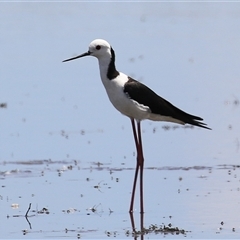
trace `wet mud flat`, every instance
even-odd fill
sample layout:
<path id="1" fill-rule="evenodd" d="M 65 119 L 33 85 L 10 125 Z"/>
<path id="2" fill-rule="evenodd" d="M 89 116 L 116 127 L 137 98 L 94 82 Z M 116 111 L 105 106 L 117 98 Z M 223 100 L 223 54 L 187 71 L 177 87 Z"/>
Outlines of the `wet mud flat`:
<path id="1" fill-rule="evenodd" d="M 236 165 L 198 166 L 181 167 L 177 166 L 146 167 L 144 171 L 144 200 L 145 214 L 139 214 L 138 191 L 136 196 L 135 212 L 130 216 L 128 212 L 129 207 L 134 169 L 124 166 L 116 169 L 112 163 L 91 162 L 87 163 L 76 160 L 57 161 L 45 160 L 33 160 L 31 161 L 8 161 L 0 163 L 0 183 L 1 225 L 0 229 L 2 238 L 81 238 L 127 238 L 131 239 L 174 238 L 231 238 L 240 239 L 240 224 L 239 220 L 240 204 L 240 166 Z"/>

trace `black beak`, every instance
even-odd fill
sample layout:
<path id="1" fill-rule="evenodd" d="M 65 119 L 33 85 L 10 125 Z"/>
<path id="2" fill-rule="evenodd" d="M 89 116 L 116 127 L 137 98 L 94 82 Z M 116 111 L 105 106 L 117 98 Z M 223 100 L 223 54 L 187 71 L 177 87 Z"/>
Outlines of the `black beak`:
<path id="1" fill-rule="evenodd" d="M 64 60 L 62 61 L 65 62 L 77 59 L 78 58 L 79 58 L 91 55 L 91 52 L 89 51 L 87 52 L 82 54 L 75 57 Z"/>

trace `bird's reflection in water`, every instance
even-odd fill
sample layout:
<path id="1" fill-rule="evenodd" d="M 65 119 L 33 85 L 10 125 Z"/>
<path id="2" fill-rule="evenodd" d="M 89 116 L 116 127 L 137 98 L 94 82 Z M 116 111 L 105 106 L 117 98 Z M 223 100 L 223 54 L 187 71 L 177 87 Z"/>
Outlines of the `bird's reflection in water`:
<path id="1" fill-rule="evenodd" d="M 132 227 L 132 232 L 135 240 L 136 239 L 139 237 L 140 234 L 140 239 L 143 240 L 144 238 L 144 213 L 140 213 L 140 231 L 137 230 L 135 223 L 134 215 L 131 211 L 129 214 L 130 215 L 130 219 Z"/>

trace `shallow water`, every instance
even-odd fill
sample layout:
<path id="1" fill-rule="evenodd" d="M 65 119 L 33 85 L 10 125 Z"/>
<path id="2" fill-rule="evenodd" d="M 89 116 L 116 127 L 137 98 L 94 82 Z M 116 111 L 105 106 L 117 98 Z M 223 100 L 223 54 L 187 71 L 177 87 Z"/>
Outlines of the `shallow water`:
<path id="1" fill-rule="evenodd" d="M 240 20 L 239 3 L 162 2 L 150 3 L 99 3 L 83 2 L 7 3 L 0 2 L 1 51 L 0 58 L 0 128 L 0 238 L 6 238 L 191 238 L 240 238 L 239 153 L 240 86 L 239 82 L 240 70 L 239 26 Z M 141 124 L 145 159 L 144 182 L 144 215 L 139 214 L 139 192 L 136 193 L 135 210 L 133 215 L 136 231 L 132 232 L 132 220 L 128 214 L 135 163 L 135 150 L 130 121 L 117 112 L 109 102 L 101 82 L 96 58 L 87 58 L 62 64 L 64 59 L 86 52 L 91 41 L 97 38 L 103 38 L 110 42 L 115 51 L 117 69 L 146 84 L 158 94 L 185 111 L 203 118 L 212 131 L 167 123 L 145 121 Z M 144 231 L 139 232 L 143 220 Z"/>
<path id="2" fill-rule="evenodd" d="M 56 161 L 45 160 L 39 161 L 5 162 L 1 165 L 0 179 L 1 183 L 1 238 L 104 238 L 108 237 L 129 238 L 142 235 L 139 233 L 134 235 L 128 210 L 129 206 L 134 169 L 125 167 L 115 168 L 109 163 L 98 163 L 90 162 L 84 164 L 80 161 Z M 239 174 L 240 166 L 225 165 L 217 166 L 161 167 L 149 167 L 144 170 L 145 177 L 144 190 L 145 188 L 144 200 L 145 206 L 144 227 L 150 231 L 141 234 L 146 238 L 215 238 L 239 238 L 240 230 L 238 216 L 239 208 L 239 184 L 240 178 Z M 135 205 L 134 219 L 136 230 L 140 231 L 140 218 L 138 200 Z M 170 231 L 156 231 L 161 227 L 169 227 Z M 25 219 L 25 215 L 31 202 L 31 208 Z M 150 232 L 153 224 L 156 229 Z M 137 192 L 136 200 L 140 199 Z M 176 228 L 184 231 L 179 233 Z"/>

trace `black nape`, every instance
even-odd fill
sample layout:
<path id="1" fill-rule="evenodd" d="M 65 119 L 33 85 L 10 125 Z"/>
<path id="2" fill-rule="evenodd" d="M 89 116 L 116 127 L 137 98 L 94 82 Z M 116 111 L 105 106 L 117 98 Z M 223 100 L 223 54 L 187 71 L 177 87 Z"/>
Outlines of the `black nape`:
<path id="1" fill-rule="evenodd" d="M 107 77 L 110 81 L 111 80 L 115 78 L 119 75 L 119 73 L 116 69 L 115 64 L 115 53 L 113 49 L 111 47 L 111 57 L 112 55 L 108 68 Z"/>

